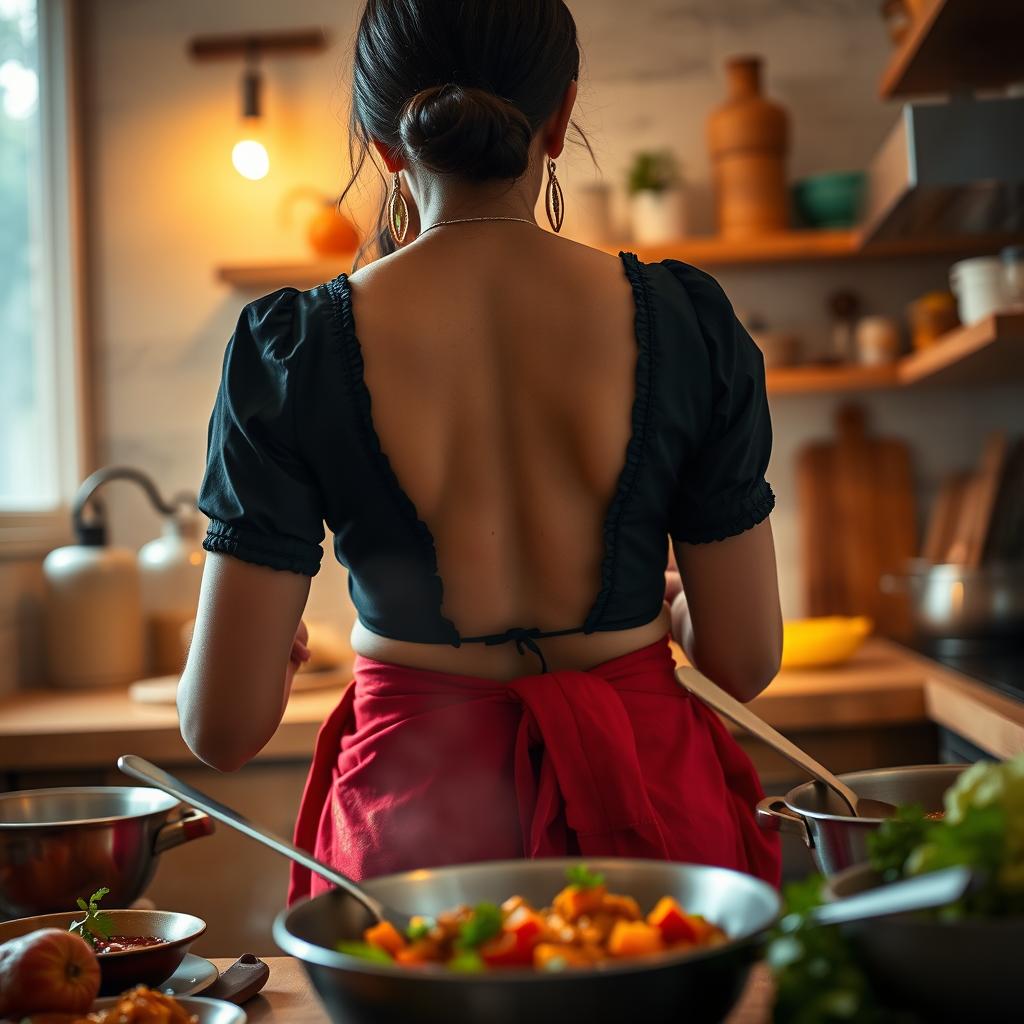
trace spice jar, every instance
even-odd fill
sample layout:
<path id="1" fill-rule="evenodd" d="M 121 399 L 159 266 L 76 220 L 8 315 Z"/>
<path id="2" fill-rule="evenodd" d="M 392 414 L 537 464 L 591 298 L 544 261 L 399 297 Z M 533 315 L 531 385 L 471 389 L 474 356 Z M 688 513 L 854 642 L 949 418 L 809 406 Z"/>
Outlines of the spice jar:
<path id="1" fill-rule="evenodd" d="M 929 347 L 958 326 L 959 322 L 955 297 L 951 293 L 935 291 L 921 296 L 908 306 L 908 318 L 913 348 L 919 350 Z"/>
<path id="2" fill-rule="evenodd" d="M 899 358 L 902 346 L 899 324 L 892 317 L 876 315 L 862 317 L 857 323 L 855 335 L 855 344 L 858 363 L 871 366 L 893 363 Z"/>

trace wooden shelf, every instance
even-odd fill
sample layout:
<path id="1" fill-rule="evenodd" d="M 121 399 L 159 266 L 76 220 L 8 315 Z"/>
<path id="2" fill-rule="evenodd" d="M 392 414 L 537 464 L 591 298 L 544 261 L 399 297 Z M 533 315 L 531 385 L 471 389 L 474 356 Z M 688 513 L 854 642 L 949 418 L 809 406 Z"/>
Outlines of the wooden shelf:
<path id="1" fill-rule="evenodd" d="M 1020 380 L 1024 375 L 1024 309 L 992 315 L 970 326 L 957 329 L 933 346 L 904 357 L 898 365 L 898 376 L 901 386 L 970 386 Z"/>
<path id="2" fill-rule="evenodd" d="M 1024 36 L 1024 3 L 1020 0 L 931 0 L 917 17 L 906 37 L 896 50 L 880 84 L 879 91 L 882 98 L 945 93 L 960 89 L 997 88 L 1021 79 L 1024 68 L 1022 61 L 1022 40 Z"/>
<path id="3" fill-rule="evenodd" d="M 899 382 L 896 366 L 847 366 L 808 365 L 804 366 L 770 368 L 766 373 L 767 386 L 770 394 L 812 394 L 885 389 L 898 386 Z"/>
<path id="4" fill-rule="evenodd" d="M 644 262 L 656 262 L 669 257 L 703 268 L 738 266 L 761 266 L 827 262 L 964 256 L 992 253 L 1009 244 L 1021 242 L 1020 235 L 984 235 L 943 238 L 913 238 L 889 240 L 864 244 L 858 230 L 795 230 L 744 240 L 734 240 L 713 236 L 692 237 L 658 246 L 636 246 L 628 242 L 606 246 L 604 250 L 614 255 L 622 249 L 635 252 Z M 288 285 L 299 288 L 312 287 L 351 269 L 354 254 L 328 260 L 288 263 L 259 263 L 222 265 L 215 270 L 218 281 L 242 290 L 271 290 Z"/>

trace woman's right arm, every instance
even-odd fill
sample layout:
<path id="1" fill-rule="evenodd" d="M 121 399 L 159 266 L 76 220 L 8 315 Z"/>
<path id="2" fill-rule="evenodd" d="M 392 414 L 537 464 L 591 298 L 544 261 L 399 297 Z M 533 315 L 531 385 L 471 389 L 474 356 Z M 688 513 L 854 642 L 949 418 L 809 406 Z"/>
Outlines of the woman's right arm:
<path id="1" fill-rule="evenodd" d="M 778 673 L 782 648 L 782 623 L 774 546 L 770 522 L 766 519 L 749 530 L 717 542 L 701 544 L 675 543 L 673 548 L 684 591 L 672 604 L 673 632 L 692 664 L 702 673 L 742 702 L 754 699 Z"/>

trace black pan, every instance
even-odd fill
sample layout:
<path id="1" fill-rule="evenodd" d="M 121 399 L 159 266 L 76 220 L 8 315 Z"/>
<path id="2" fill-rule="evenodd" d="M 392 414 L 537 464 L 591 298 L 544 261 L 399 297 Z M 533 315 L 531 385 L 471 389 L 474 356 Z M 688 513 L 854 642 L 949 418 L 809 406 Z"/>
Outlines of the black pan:
<path id="1" fill-rule="evenodd" d="M 669 954 L 581 971 L 553 974 L 524 969 L 465 976 L 439 966 L 412 970 L 375 964 L 335 952 L 334 945 L 338 940 L 358 940 L 373 918 L 356 899 L 337 889 L 290 907 L 275 920 L 274 940 L 287 953 L 301 959 L 332 1020 L 338 1024 L 481 1024 L 574 1024 L 619 1024 L 641 1018 L 645 1024 L 721 1022 L 742 992 L 763 936 L 779 915 L 779 897 L 772 887 L 750 876 L 722 868 L 641 860 L 588 858 L 587 866 L 605 875 L 610 890 L 634 896 L 646 911 L 663 895 L 673 895 L 689 912 L 701 913 L 728 933 L 728 944 L 689 954 Z M 408 913 L 436 914 L 464 903 L 499 902 L 516 893 L 538 906 L 547 905 L 565 882 L 566 868 L 585 862 L 571 858 L 527 861 L 505 861 L 416 871 L 365 881 L 362 887 L 381 901 Z"/>

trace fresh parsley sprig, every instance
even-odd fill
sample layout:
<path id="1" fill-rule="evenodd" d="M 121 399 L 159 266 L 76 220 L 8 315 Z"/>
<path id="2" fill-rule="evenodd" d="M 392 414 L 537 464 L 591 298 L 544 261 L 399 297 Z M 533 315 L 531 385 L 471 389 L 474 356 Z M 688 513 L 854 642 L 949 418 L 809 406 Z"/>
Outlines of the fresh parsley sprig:
<path id="1" fill-rule="evenodd" d="M 72 922 L 68 930 L 73 933 L 79 935 L 96 950 L 102 940 L 109 938 L 113 932 L 114 924 L 108 913 L 99 909 L 99 904 L 110 891 L 109 887 L 102 887 L 91 894 L 87 901 L 80 897 L 76 900 L 78 908 L 86 914 L 82 920 Z"/>
<path id="2" fill-rule="evenodd" d="M 587 866 L 582 864 L 572 866 L 566 870 L 566 880 L 580 889 L 594 888 L 605 883 L 605 876 L 597 872 L 591 872 Z"/>

